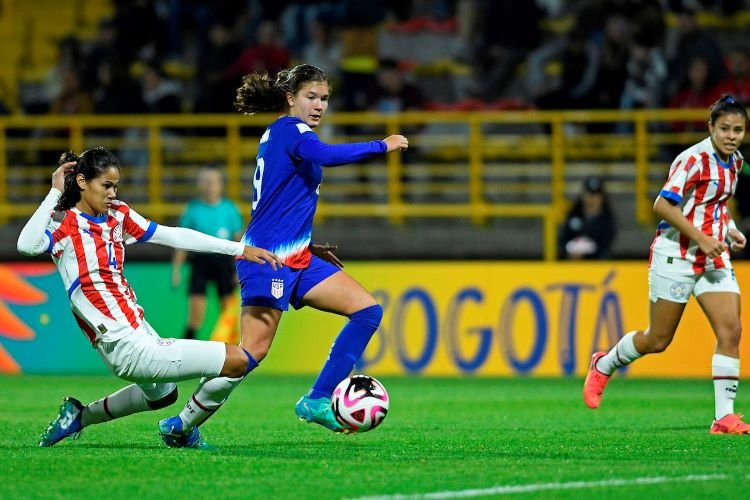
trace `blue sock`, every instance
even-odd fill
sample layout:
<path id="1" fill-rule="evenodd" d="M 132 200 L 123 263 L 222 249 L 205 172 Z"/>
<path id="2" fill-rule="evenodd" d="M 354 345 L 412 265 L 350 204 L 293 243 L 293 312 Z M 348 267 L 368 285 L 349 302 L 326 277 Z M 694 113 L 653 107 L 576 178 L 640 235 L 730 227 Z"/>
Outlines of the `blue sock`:
<path id="1" fill-rule="evenodd" d="M 251 371 L 258 366 L 259 366 L 259 362 L 246 350 L 243 347 L 243 351 L 248 359 L 248 365 L 246 369 L 245 376 Z"/>
<path id="2" fill-rule="evenodd" d="M 347 377 L 351 372 L 356 362 L 364 351 L 370 339 L 378 327 L 382 318 L 383 311 L 381 306 L 376 304 L 356 312 L 350 316 L 350 320 L 342 330 L 336 339 L 331 349 L 328 357 L 319 375 L 308 396 L 314 399 L 323 398 L 330 398 L 337 384 Z"/>

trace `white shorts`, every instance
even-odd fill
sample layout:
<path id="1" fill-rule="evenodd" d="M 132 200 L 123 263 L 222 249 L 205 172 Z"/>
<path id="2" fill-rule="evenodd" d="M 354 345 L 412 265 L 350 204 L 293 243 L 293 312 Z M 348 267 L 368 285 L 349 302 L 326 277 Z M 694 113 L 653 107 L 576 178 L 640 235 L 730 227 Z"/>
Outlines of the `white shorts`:
<path id="1" fill-rule="evenodd" d="M 707 271 L 701 274 L 693 274 L 691 263 L 682 259 L 674 258 L 670 261 L 667 257 L 652 253 L 651 263 L 649 271 L 649 298 L 652 303 L 660 299 L 681 303 L 687 303 L 692 293 L 697 297 L 706 292 L 724 292 L 740 294 L 739 287 L 732 268 L 724 268 Z"/>
<path id="2" fill-rule="evenodd" d="M 97 340 L 94 346 L 109 369 L 116 375 L 126 380 L 140 383 L 150 400 L 152 395 L 147 392 L 148 383 L 163 382 L 172 382 L 203 377 L 214 377 L 219 375 L 225 362 L 226 348 L 224 343 L 212 341 L 202 341 L 185 339 L 161 338 L 145 320 L 139 328 L 126 336 L 114 341 Z M 154 391 L 161 392 L 167 389 L 154 387 Z"/>

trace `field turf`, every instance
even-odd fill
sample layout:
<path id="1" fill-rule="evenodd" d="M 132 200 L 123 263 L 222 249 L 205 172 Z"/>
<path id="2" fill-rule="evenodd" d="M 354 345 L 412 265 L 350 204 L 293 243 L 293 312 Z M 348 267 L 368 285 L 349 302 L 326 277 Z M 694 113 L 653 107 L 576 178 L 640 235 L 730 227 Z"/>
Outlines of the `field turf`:
<path id="1" fill-rule="evenodd" d="M 0 498 L 58 497 L 127 498 L 354 498 L 366 496 L 425 495 L 429 498 L 520 496 L 527 498 L 747 498 L 749 489 L 748 463 L 750 436 L 712 436 L 708 433 L 713 406 L 711 381 L 657 381 L 616 379 L 610 385 L 602 408 L 590 412 L 581 401 L 581 380 L 562 379 L 470 379 L 382 378 L 391 395 L 391 411 L 382 426 L 370 433 L 352 436 L 336 435 L 320 427 L 296 421 L 292 405 L 312 381 L 311 377 L 252 377 L 239 388 L 222 411 L 204 425 L 203 432 L 213 451 L 167 449 L 160 443 L 155 422 L 178 411 L 195 384 L 181 383 L 179 405 L 87 428 L 78 441 L 66 440 L 51 448 L 37 448 L 38 436 L 65 395 L 73 395 L 87 403 L 123 385 L 115 377 L 22 376 L 0 378 Z M 738 409 L 750 406 L 740 389 Z"/>

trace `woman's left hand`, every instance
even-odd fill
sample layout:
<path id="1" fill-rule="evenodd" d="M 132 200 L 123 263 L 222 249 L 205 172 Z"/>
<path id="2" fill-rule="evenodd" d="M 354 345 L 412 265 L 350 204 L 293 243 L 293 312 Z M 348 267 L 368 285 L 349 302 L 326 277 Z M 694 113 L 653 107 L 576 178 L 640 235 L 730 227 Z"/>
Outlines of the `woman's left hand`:
<path id="1" fill-rule="evenodd" d="M 325 245 L 313 244 L 310 245 L 310 250 L 312 254 L 342 269 L 345 268 L 343 264 L 334 253 L 338 247 L 337 245 L 329 245 L 327 242 Z"/>
<path id="2" fill-rule="evenodd" d="M 729 229 L 728 233 L 728 237 L 730 242 L 730 247 L 733 252 L 737 252 L 743 250 L 745 247 L 747 242 L 746 238 L 743 233 L 742 233 L 736 229 Z"/>
<path id="3" fill-rule="evenodd" d="M 62 192 L 64 191 L 65 176 L 72 172 L 77 162 L 68 162 L 59 166 L 54 172 L 52 176 L 52 187 L 57 189 Z"/>

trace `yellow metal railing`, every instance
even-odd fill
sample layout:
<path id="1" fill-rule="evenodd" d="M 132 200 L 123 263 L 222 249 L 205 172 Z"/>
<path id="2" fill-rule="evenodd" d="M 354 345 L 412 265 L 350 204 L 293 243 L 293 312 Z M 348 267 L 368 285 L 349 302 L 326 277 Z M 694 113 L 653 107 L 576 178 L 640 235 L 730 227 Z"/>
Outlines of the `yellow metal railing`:
<path id="1" fill-rule="evenodd" d="M 410 112 L 399 114 L 359 113 L 330 113 L 318 133 L 325 142 L 368 140 L 400 132 L 410 137 L 410 155 L 391 154 L 366 164 L 326 170 L 318 213 L 319 217 L 381 217 L 398 224 L 408 218 L 464 218 L 478 225 L 493 217 L 535 218 L 543 220 L 545 260 L 556 258 L 555 233 L 570 198 L 578 192 L 580 178 L 594 173 L 608 178 L 608 190 L 634 198 L 638 222 L 650 223 L 652 197 L 664 181 L 673 149 L 688 146 L 706 136 L 706 131 L 672 133 L 670 123 L 706 121 L 706 110 L 644 110 L 640 111 L 614 111 Z M 54 158 L 69 148 L 77 152 L 101 144 L 117 153 L 123 164 L 123 197 L 155 220 L 178 215 L 192 194 L 195 169 L 206 162 L 226 166 L 227 194 L 248 212 L 258 141 L 264 127 L 276 117 L 269 115 L 250 116 L 232 115 L 14 116 L 0 118 L 0 186 L 0 223 L 32 213 L 48 186 Z"/>

